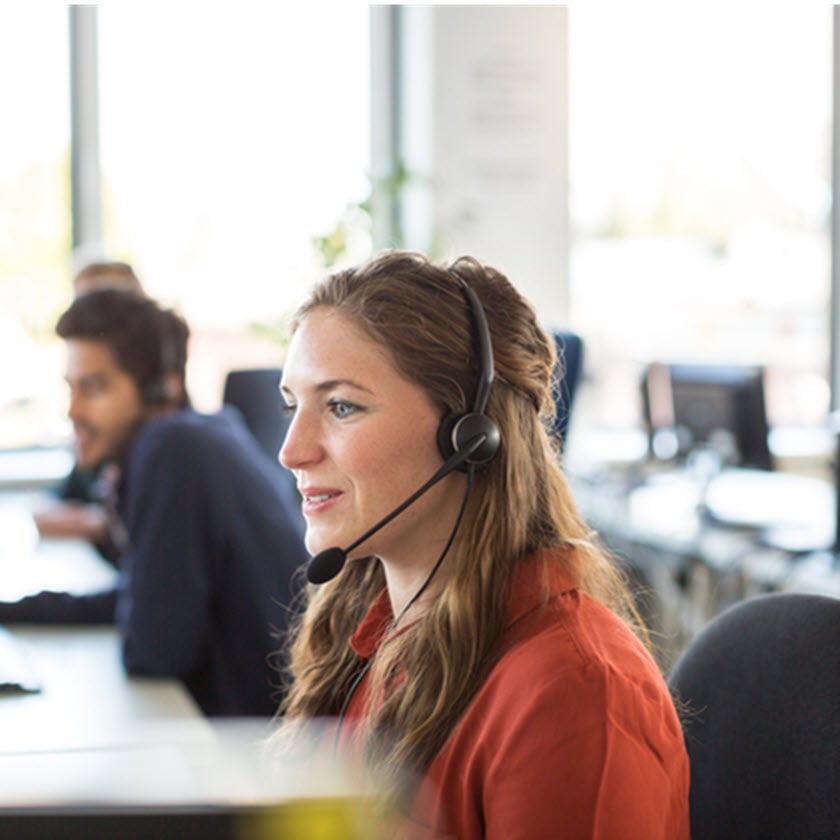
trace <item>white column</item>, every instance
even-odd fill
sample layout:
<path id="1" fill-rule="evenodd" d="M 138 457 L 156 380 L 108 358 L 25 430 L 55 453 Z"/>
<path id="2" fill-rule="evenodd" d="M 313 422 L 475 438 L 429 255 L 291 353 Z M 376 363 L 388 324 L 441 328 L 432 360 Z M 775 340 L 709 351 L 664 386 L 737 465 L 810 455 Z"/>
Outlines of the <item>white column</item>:
<path id="1" fill-rule="evenodd" d="M 569 234 L 567 9 L 563 6 L 482 6 L 400 6 L 397 101 L 398 120 L 396 157 L 406 165 L 410 177 L 399 196 L 399 216 L 404 245 L 445 259 L 468 253 L 502 270 L 534 302 L 544 324 L 565 325 L 568 314 Z"/>
<path id="2" fill-rule="evenodd" d="M 101 244 L 101 194 L 98 109 L 97 10 L 96 5 L 70 5 L 69 10 L 71 99 L 71 174 L 73 243 L 74 249 L 95 251 Z"/>

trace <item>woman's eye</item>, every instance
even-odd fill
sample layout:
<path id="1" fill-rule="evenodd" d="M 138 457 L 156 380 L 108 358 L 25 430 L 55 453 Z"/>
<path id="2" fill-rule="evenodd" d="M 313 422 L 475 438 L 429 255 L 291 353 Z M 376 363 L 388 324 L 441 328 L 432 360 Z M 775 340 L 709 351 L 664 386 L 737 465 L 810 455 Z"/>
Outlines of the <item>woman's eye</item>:
<path id="1" fill-rule="evenodd" d="M 357 411 L 359 407 L 352 403 L 340 400 L 331 400 L 329 403 L 329 407 L 332 414 L 339 419 L 344 419 L 350 416 Z"/>
<path id="2" fill-rule="evenodd" d="M 296 405 L 291 404 L 286 401 L 281 408 L 281 413 L 285 416 L 290 416 L 294 413 L 296 409 Z"/>

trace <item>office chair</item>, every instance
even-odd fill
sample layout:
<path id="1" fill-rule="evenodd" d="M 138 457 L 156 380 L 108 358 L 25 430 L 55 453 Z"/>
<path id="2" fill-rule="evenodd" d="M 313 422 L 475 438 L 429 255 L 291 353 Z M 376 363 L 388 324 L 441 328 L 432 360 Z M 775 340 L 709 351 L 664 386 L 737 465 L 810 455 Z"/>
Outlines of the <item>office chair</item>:
<path id="1" fill-rule="evenodd" d="M 834 840 L 840 836 L 840 599 L 815 594 L 777 593 L 741 601 L 713 619 L 679 658 L 668 679 L 678 703 L 688 704 L 684 717 L 686 743 L 691 763 L 691 835 L 694 840 Z"/>
<path id="2" fill-rule="evenodd" d="M 551 332 L 555 342 L 558 360 L 555 381 L 552 387 L 552 395 L 555 405 L 555 416 L 550 431 L 562 448 L 565 444 L 573 404 L 583 366 L 583 343 L 581 337 L 571 332 L 555 330 Z"/>
<path id="3" fill-rule="evenodd" d="M 247 369 L 231 371 L 226 376 L 223 392 L 223 403 L 235 406 L 242 414 L 248 427 L 261 446 L 272 459 L 276 459 L 288 427 L 288 419 L 284 413 L 285 403 L 279 390 L 281 368 L 265 368 L 263 369 Z"/>

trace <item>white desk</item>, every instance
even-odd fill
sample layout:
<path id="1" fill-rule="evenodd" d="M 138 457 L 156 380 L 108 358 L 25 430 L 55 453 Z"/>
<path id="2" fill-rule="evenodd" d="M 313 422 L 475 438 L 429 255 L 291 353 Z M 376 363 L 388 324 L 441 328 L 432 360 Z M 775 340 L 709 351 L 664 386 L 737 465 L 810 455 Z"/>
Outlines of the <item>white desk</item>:
<path id="1" fill-rule="evenodd" d="M 1 492 L 0 497 L 0 599 L 11 600 L 45 589 L 78 593 L 91 592 L 111 586 L 116 578 L 116 571 L 104 561 L 90 544 L 82 540 L 68 539 L 40 539 L 30 511 L 43 502 L 43 494 L 38 492 L 17 493 Z"/>
<path id="2" fill-rule="evenodd" d="M 274 725 L 265 721 L 211 721 L 203 717 L 187 692 L 174 680 L 127 677 L 121 667 L 117 633 L 108 627 L 13 627 L 44 682 L 41 693 L 0 697 L 0 836 L 5 836 L 6 821 L 24 812 L 36 820 L 58 809 L 86 811 L 92 815 L 123 809 L 125 814 L 199 808 L 210 812 L 265 807 L 274 808 L 291 801 L 313 801 L 358 795 L 357 778 L 333 763 L 331 751 L 302 751 L 300 759 L 266 761 L 263 750 Z M 171 833 L 160 834 L 153 830 L 130 837 L 185 837 L 176 832 L 177 822 Z M 203 833 L 194 836 L 213 837 L 222 835 Z M 230 838 L 242 836 L 231 829 Z"/>
<path id="3" fill-rule="evenodd" d="M 371 836 L 370 791 L 359 791 L 357 778 L 336 766 L 330 752 L 311 747 L 285 760 L 266 760 L 263 749 L 271 724 L 251 721 L 212 722 L 203 717 L 186 689 L 176 680 L 128 677 L 122 668 L 118 632 L 111 626 L 10 626 L 42 683 L 41 693 L 0 697 L 0 836 L 19 839 L 61 837 L 70 840 L 110 840 L 115 837 L 152 838 L 159 840 L 240 840 L 244 837 L 294 838 L 320 836 L 364 838 Z M 50 567 L 79 589 L 89 572 L 97 584 L 113 574 L 91 549 L 36 541 L 18 563 L 33 573 L 28 579 L 42 585 Z M 25 587 L 27 576 L 19 569 L 11 586 L 17 591 Z M 8 555 L 1 563 L 7 570 L 15 565 Z"/>
<path id="4" fill-rule="evenodd" d="M 40 539 L 31 511 L 47 503 L 49 496 L 43 491 L 0 491 L 0 600 L 11 600 L 46 589 L 79 593 L 91 592 L 112 586 L 116 580 L 117 572 L 105 562 L 91 544 L 81 539 Z"/>
<path id="5" fill-rule="evenodd" d="M 204 720 L 197 706 L 180 682 L 170 679 L 128 677 L 121 664 L 119 639 L 115 628 L 90 626 L 35 626 L 11 625 L 10 629 L 22 644 L 23 651 L 41 682 L 41 691 L 33 694 L 19 694 L 0 697 L 0 756 L 32 752 L 75 750 L 132 745 L 157 722 L 177 720 L 204 725 Z"/>
<path id="6" fill-rule="evenodd" d="M 240 837 L 232 826 L 229 834 L 213 833 L 219 827 L 217 812 L 266 805 L 273 807 L 290 800 L 355 795 L 355 778 L 335 767 L 330 750 L 323 765 L 312 766 L 321 751 L 302 749 L 299 759 L 265 762 L 263 747 L 273 725 L 265 721 L 208 721 L 178 680 L 129 677 L 122 667 L 117 629 L 110 626 L 9 625 L 42 685 L 40 693 L 0 696 L 0 836 L 113 837 Z M 48 586 L 85 591 L 111 582 L 116 574 L 85 542 L 39 540 L 27 523 L 27 507 L 32 498 L 0 494 L 0 597 L 16 596 Z M 113 809 L 136 814 L 164 809 L 173 829 L 160 825 L 129 835 L 102 822 Z M 199 821 L 191 835 L 177 818 L 179 808 L 211 809 L 211 824 Z M 90 825 L 63 821 L 69 812 L 82 810 L 92 818 Z"/>
<path id="7" fill-rule="evenodd" d="M 10 625 L 42 687 L 40 693 L 0 695 L 0 808 L 15 806 L 86 800 L 104 795 L 110 787 L 150 797 L 148 785 L 144 787 L 137 775 L 144 766 L 160 797 L 166 789 L 179 790 L 176 780 L 185 744 L 193 745 L 213 737 L 213 730 L 183 685 L 178 680 L 129 677 L 122 667 L 118 631 L 112 626 Z M 86 542 L 70 540 L 39 540 L 28 512 L 32 496 L 0 494 L 0 598 L 9 599 L 45 588 L 91 591 L 113 583 L 116 574 Z M 152 764 L 137 757 L 156 755 Z"/>
<path id="8" fill-rule="evenodd" d="M 0 489 L 24 489 L 49 487 L 57 485 L 73 469 L 74 457 L 69 447 L 36 447 L 25 449 L 0 451 Z"/>
<path id="9" fill-rule="evenodd" d="M 43 686 L 38 693 L 0 696 L 0 807 L 122 798 L 129 794 L 161 800 L 168 789 L 170 797 L 184 791 L 183 783 L 176 784 L 184 772 L 182 755 L 186 747 L 212 740 L 212 728 L 182 685 L 176 680 L 128 677 L 121 666 L 118 634 L 113 627 L 10 626 Z"/>

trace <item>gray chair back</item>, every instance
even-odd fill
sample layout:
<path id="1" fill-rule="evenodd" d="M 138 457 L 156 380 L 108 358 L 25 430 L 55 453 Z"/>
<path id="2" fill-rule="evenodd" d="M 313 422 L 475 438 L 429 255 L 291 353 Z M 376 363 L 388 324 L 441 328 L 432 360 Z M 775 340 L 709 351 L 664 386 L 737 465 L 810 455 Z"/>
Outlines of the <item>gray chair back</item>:
<path id="1" fill-rule="evenodd" d="M 276 459 L 290 422 L 284 412 L 285 402 L 279 390 L 279 385 L 282 372 L 282 368 L 264 368 L 262 369 L 245 369 L 232 371 L 227 374 L 223 391 L 223 403 L 234 406 L 241 412 L 249 429 L 264 450 L 272 459 Z"/>
<path id="2" fill-rule="evenodd" d="M 780 593 L 750 598 L 733 606 L 713 619 L 681 655 L 668 678 L 678 703 L 685 704 L 685 736 L 691 764 L 691 806 L 692 840 L 837 840 L 840 836 L 840 599 L 815 594 Z"/>

